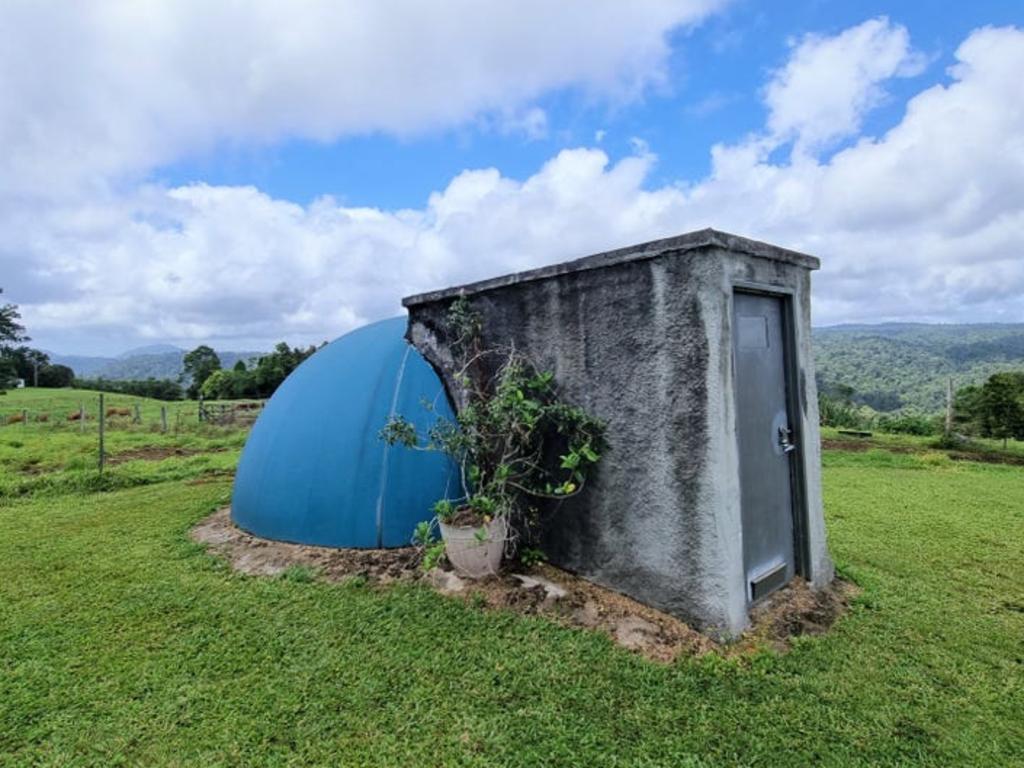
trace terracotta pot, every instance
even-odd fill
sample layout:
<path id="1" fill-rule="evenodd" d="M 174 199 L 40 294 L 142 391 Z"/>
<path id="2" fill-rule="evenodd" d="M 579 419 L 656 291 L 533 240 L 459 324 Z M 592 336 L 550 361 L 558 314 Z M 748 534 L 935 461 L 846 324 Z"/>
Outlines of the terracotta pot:
<path id="1" fill-rule="evenodd" d="M 506 543 L 509 537 L 508 523 L 504 517 L 498 517 L 481 526 L 451 526 L 440 520 L 439 525 L 442 537 L 446 545 L 446 555 L 457 571 L 464 576 L 475 579 L 498 574 Z"/>

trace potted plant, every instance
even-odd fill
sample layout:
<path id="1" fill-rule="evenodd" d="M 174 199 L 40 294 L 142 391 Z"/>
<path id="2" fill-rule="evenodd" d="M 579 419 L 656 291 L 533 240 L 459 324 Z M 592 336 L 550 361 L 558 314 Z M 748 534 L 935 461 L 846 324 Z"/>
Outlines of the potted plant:
<path id="1" fill-rule="evenodd" d="M 541 372 L 513 346 L 484 348 L 480 340 L 481 320 L 464 297 L 454 302 L 445 318 L 455 365 L 457 414 L 454 420 L 439 419 L 425 435 L 419 434 L 413 424 L 401 415 L 391 418 L 381 432 L 382 439 L 416 449 L 443 451 L 453 458 L 460 468 L 462 496 L 438 501 L 433 508 L 447 558 L 461 574 L 474 578 L 498 573 L 503 556 L 512 552 L 517 540 L 528 535 L 530 524 L 537 513 L 538 499 L 560 500 L 579 494 L 604 449 L 603 424 L 582 409 L 565 403 L 559 398 L 551 372 Z M 436 564 L 441 549 L 431 546 L 433 525 L 419 527 L 414 537 L 428 548 L 425 566 Z"/>

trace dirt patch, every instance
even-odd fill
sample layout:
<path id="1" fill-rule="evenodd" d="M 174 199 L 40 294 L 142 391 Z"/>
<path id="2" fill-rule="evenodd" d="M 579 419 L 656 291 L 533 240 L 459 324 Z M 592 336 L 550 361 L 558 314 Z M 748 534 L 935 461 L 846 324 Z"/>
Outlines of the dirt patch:
<path id="1" fill-rule="evenodd" d="M 213 452 L 214 448 L 202 451 L 177 447 L 153 446 L 147 446 L 107 456 L 104 463 L 111 466 L 137 460 L 158 461 L 174 457 L 185 457 L 195 455 L 201 452 L 205 453 Z"/>
<path id="2" fill-rule="evenodd" d="M 224 508 L 205 519 L 192 529 L 191 536 L 197 542 L 207 544 L 211 551 L 228 559 L 236 570 L 246 574 L 269 576 L 278 575 L 294 565 L 316 568 L 322 577 L 334 581 L 355 577 L 362 577 L 375 582 L 412 581 L 422 577 L 419 552 L 414 548 L 372 550 L 342 549 L 302 545 L 268 540 L 246 533 L 231 522 L 229 508 Z"/>
<path id="3" fill-rule="evenodd" d="M 824 438 L 821 442 L 822 449 L 850 452 L 864 452 L 870 450 L 883 450 L 891 453 L 904 454 L 924 453 L 938 449 L 923 446 L 880 445 L 868 439 L 842 439 Z M 1024 456 L 1007 453 L 967 450 L 962 449 L 944 451 L 952 461 L 971 461 L 985 463 L 1024 466 Z"/>
<path id="4" fill-rule="evenodd" d="M 779 650 L 786 650 L 793 637 L 824 634 L 849 607 L 850 603 L 861 591 L 856 585 L 838 578 L 828 588 L 815 591 L 802 579 L 798 578 L 782 589 L 772 594 L 751 612 L 752 628 L 744 637 L 739 645 L 755 646 L 760 643 L 767 643 Z"/>
<path id="5" fill-rule="evenodd" d="M 1008 454 L 977 452 L 951 451 L 947 453 L 951 460 L 960 461 L 971 461 L 984 463 L 999 464 L 1018 466 L 1024 466 L 1024 456 L 1019 456 Z"/>
<path id="6" fill-rule="evenodd" d="M 852 452 L 863 452 L 873 447 L 870 443 L 865 440 L 846 440 L 822 438 L 821 443 L 822 449 L 831 450 L 836 450 Z"/>
<path id="7" fill-rule="evenodd" d="M 565 625 L 601 631 L 621 646 L 658 662 L 670 662 L 681 655 L 701 655 L 712 651 L 729 656 L 746 654 L 766 644 L 783 652 L 793 636 L 823 634 L 846 609 L 858 590 L 854 585 L 837 580 L 831 587 L 815 592 L 799 579 L 772 595 L 752 612 L 752 628 L 736 643 L 721 644 L 674 617 L 550 565 L 539 565 L 528 573 L 505 574 L 477 581 L 463 579 L 449 571 L 437 569 L 426 575 L 420 566 L 420 552 L 414 548 L 372 550 L 340 549 L 277 542 L 256 537 L 232 525 L 229 508 L 221 509 L 192 528 L 192 539 L 207 545 L 210 551 L 229 560 L 236 570 L 252 575 L 275 576 L 294 566 L 314 567 L 321 578 L 336 582 L 359 576 L 374 584 L 420 581 L 453 598 L 528 615 L 543 615 Z"/>
<path id="8" fill-rule="evenodd" d="M 890 445 L 882 445 L 872 442 L 868 439 L 841 439 L 823 438 L 821 442 L 821 448 L 828 450 L 835 450 L 851 452 L 864 452 L 870 450 L 883 450 L 891 453 L 904 454 L 916 453 L 925 450 L 912 446 Z"/>
<path id="9" fill-rule="evenodd" d="M 210 469 L 204 471 L 198 476 L 187 482 L 188 485 L 202 485 L 225 481 L 234 478 L 236 472 L 232 469 Z"/>

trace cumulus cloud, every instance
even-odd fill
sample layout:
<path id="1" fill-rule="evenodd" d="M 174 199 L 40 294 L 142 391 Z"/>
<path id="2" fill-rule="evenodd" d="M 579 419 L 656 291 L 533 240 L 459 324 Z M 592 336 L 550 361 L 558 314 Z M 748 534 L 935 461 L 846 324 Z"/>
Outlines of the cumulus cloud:
<path id="1" fill-rule="evenodd" d="M 59 201 L 25 219 L 8 209 L 0 235 L 0 251 L 22 259 L 0 255 L 0 271 L 24 270 L 23 314 L 38 337 L 200 340 L 236 347 L 330 338 L 368 320 L 398 314 L 401 296 L 709 225 L 818 254 L 825 265 L 815 279 L 816 322 L 895 319 L 1020 321 L 1024 311 L 1024 105 L 1019 98 L 1019 73 L 1024 71 L 1024 30 L 987 28 L 973 32 L 956 51 L 956 65 L 910 100 L 900 122 L 882 136 L 863 138 L 826 158 L 795 149 L 786 159 L 770 159 L 763 147 L 778 140 L 778 122 L 740 144 L 715 146 L 708 178 L 651 187 L 649 182 L 656 157 L 644 145 L 616 163 L 598 148 L 563 150 L 526 180 L 509 179 L 495 169 L 465 170 L 418 209 L 392 210 L 347 207 L 325 197 L 305 207 L 270 197 L 255 188 L 197 185 L 174 188 L 142 186 L 75 201 Z M 850 123 L 829 113 L 787 119 L 804 141 L 822 142 Z M 872 85 L 848 88 L 838 114 L 862 116 L 873 100 L 863 94 L 884 81 L 874 74 Z M 910 46 L 901 42 L 886 71 L 898 77 Z M 895 34 L 896 27 L 880 22 L 868 39 Z M 849 62 L 840 61 L 838 82 L 845 82 Z M 832 39 L 805 39 L 816 51 Z M 765 101 L 774 110 L 770 86 Z"/>
<path id="2" fill-rule="evenodd" d="M 925 63 L 923 56 L 911 50 L 909 34 L 906 29 L 883 17 L 869 20 L 831 37 L 807 34 L 794 48 L 786 64 L 775 73 L 765 90 L 765 100 L 770 112 L 768 120 L 769 137 L 776 143 L 794 140 L 798 152 L 812 151 L 858 132 L 863 115 L 883 99 L 885 93 L 879 84 L 895 76 L 903 77 L 919 74 Z"/>
<path id="3" fill-rule="evenodd" d="M 289 137 L 329 142 L 341 136 L 376 131 L 410 136 L 493 113 L 535 136 L 544 130 L 543 114 L 528 103 L 549 90 L 574 86 L 606 99 L 631 99 L 662 78 L 669 30 L 701 21 L 724 0 L 641 0 L 631 3 L 529 0 L 486 3 L 469 0 L 426 3 L 415 0 L 308 0 L 299 6 L 277 0 L 208 3 L 203 1 L 74 3 L 16 0 L 0 6 L 0 189 L 47 196 L 151 168 L 224 143 L 263 144 Z"/>

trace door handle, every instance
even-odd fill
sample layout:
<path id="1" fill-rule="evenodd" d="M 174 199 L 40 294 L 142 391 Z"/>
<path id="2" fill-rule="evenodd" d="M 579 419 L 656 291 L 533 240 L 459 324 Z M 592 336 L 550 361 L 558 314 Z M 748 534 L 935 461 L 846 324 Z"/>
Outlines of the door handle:
<path id="1" fill-rule="evenodd" d="M 792 433 L 791 429 L 785 426 L 780 426 L 778 429 L 778 436 L 779 444 L 784 453 L 789 453 L 795 450 L 798 447 L 791 441 Z"/>

